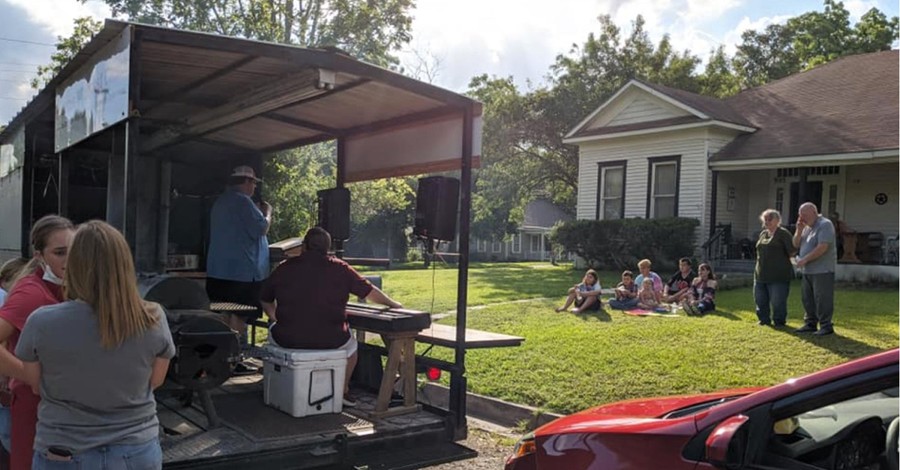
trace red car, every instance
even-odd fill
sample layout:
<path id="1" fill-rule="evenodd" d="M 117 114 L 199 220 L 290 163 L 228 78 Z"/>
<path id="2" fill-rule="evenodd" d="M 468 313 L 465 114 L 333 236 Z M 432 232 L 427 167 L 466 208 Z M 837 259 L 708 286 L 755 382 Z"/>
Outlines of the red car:
<path id="1" fill-rule="evenodd" d="M 506 463 L 505 470 L 609 470 L 794 469 L 799 470 L 898 469 L 898 434 L 900 407 L 898 399 L 899 351 L 895 349 L 849 362 L 767 388 L 731 390 L 708 394 L 632 400 L 597 407 L 564 417 L 541 427 L 521 439 Z"/>

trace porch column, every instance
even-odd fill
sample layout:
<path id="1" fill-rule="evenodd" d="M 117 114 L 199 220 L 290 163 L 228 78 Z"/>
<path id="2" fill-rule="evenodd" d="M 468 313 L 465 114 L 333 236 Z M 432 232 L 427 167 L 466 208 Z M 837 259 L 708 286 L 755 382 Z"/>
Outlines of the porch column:
<path id="1" fill-rule="evenodd" d="M 712 237 L 715 231 L 715 227 L 717 222 L 717 193 L 719 172 L 714 170 L 712 171 L 711 182 L 710 217 L 708 231 L 709 233 L 708 237 Z"/>
<path id="2" fill-rule="evenodd" d="M 799 169 L 798 198 L 798 207 L 807 201 L 807 185 L 809 170 L 809 168 L 803 167 Z"/>

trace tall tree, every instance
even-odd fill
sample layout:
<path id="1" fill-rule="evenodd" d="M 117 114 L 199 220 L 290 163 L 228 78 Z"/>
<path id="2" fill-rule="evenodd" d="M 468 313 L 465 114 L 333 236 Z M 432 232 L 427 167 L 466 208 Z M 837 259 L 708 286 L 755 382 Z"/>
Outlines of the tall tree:
<path id="1" fill-rule="evenodd" d="M 414 0 L 258 0 L 254 1 L 232 0 L 104 0 L 115 16 L 126 16 L 136 21 L 175 28 L 201 31 L 311 47 L 337 47 L 351 55 L 381 65 L 395 65 L 398 61 L 394 53 L 410 41 L 412 20 L 410 12 L 414 6 Z"/>
<path id="2" fill-rule="evenodd" d="M 751 31 L 744 32 L 734 60 L 734 64 L 743 88 L 761 85 L 813 67 L 847 55 L 888 50 L 898 38 L 898 17 L 889 18 L 873 7 L 854 25 L 850 25 L 850 15 L 841 1 L 825 0 L 823 11 L 812 11 L 789 19 L 783 24 L 769 25 L 763 32 Z"/>

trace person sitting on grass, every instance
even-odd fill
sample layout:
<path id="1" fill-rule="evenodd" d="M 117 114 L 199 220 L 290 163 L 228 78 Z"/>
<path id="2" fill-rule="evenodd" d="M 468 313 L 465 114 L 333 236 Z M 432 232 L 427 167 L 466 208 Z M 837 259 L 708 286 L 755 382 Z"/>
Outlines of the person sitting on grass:
<path id="1" fill-rule="evenodd" d="M 621 310 L 629 310 L 637 307 L 638 301 L 638 288 L 634 281 L 633 273 L 628 270 L 622 272 L 621 281 L 617 286 L 615 290 L 615 298 L 609 300 L 609 304 L 610 308 Z"/>
<path id="2" fill-rule="evenodd" d="M 638 262 L 638 266 L 640 273 L 635 279 L 635 283 L 640 287 L 643 283 L 644 279 L 648 278 L 652 280 L 654 290 L 660 294 L 661 296 L 665 294 L 665 284 L 660 276 L 651 270 L 652 262 L 648 259 L 644 259 Z"/>
<path id="3" fill-rule="evenodd" d="M 710 265 L 706 263 L 702 263 L 699 267 L 699 276 L 693 280 L 691 291 L 687 299 L 682 302 L 682 306 L 688 315 L 701 315 L 715 310 L 715 294 L 717 287 L 717 281 Z"/>
<path id="4" fill-rule="evenodd" d="M 581 283 L 577 284 L 568 290 L 568 295 L 564 306 L 557 308 L 555 312 L 561 312 L 567 309 L 574 303 L 575 307 L 571 310 L 575 313 L 581 313 L 586 310 L 599 311 L 602 306 L 599 297 L 601 290 L 598 275 L 593 269 L 589 269 L 585 274 Z"/>
<path id="5" fill-rule="evenodd" d="M 653 310 L 661 305 L 661 296 L 654 288 L 652 279 L 646 278 L 642 281 L 642 284 L 639 289 L 637 299 L 638 300 L 637 307 L 642 309 Z"/>
<path id="6" fill-rule="evenodd" d="M 669 280 L 667 284 L 667 295 L 663 296 L 663 301 L 671 303 L 677 303 L 683 300 L 688 294 L 691 288 L 692 282 L 696 275 L 692 268 L 692 264 L 690 258 L 684 257 L 679 260 L 679 269 Z"/>

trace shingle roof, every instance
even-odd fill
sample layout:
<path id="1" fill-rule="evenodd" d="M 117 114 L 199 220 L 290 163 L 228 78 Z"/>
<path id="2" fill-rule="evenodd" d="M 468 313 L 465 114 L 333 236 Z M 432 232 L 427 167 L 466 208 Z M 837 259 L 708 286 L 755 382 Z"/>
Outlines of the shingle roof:
<path id="1" fill-rule="evenodd" d="M 680 102 L 709 116 L 713 119 L 748 126 L 752 126 L 751 122 L 739 113 L 734 110 L 729 103 L 718 98 L 706 96 L 666 86 L 646 82 L 635 79 L 640 83 Z"/>
<path id="2" fill-rule="evenodd" d="M 753 134 L 740 136 L 712 157 L 710 161 L 731 161 L 735 160 L 846 153 L 898 148 L 898 110 L 898 76 L 898 50 L 844 57 L 805 72 L 799 73 L 757 88 L 747 90 L 725 101 L 728 105 L 743 116 L 759 130 Z"/>
<path id="3" fill-rule="evenodd" d="M 549 201 L 542 199 L 537 199 L 530 202 L 526 205 L 524 217 L 523 226 L 534 227 L 550 228 L 560 221 L 569 221 L 575 219 L 572 215 L 567 213 L 562 209 Z"/>

